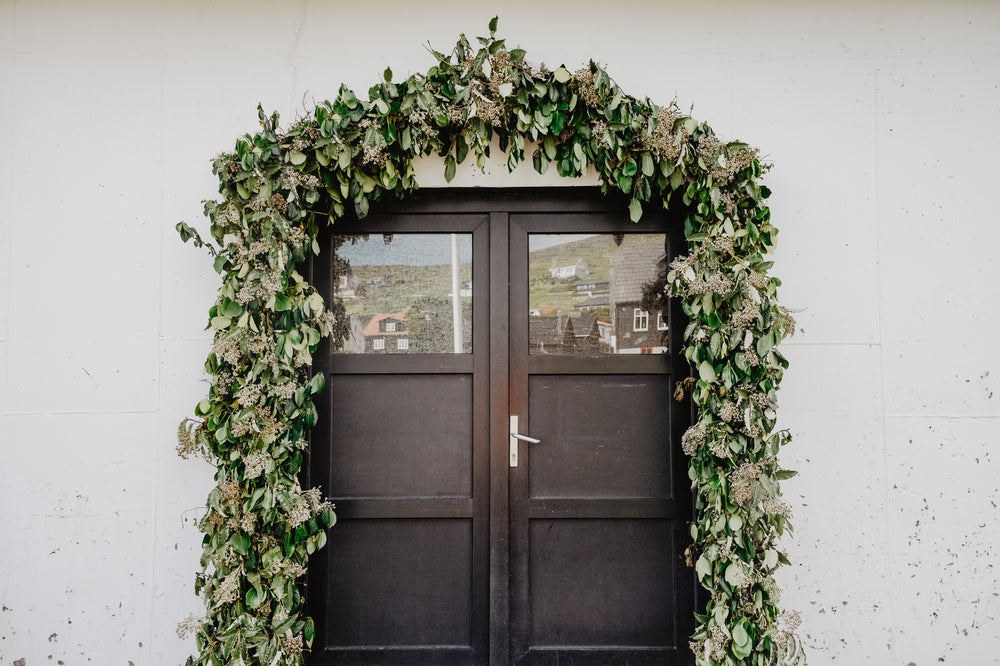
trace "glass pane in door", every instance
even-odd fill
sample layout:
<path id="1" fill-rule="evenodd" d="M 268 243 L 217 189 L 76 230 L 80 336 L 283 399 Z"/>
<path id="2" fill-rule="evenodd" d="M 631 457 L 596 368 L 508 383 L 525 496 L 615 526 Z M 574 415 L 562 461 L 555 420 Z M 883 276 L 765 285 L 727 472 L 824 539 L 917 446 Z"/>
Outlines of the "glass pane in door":
<path id="1" fill-rule="evenodd" d="M 333 353 L 359 354 L 472 353 L 472 234 L 425 233 L 406 234 L 333 235 L 332 240 L 335 307 L 340 316 L 342 341 Z"/>
<path id="2" fill-rule="evenodd" d="M 667 318 L 665 314 L 642 307 L 643 296 L 655 288 L 654 284 L 667 270 L 666 236 L 661 234 L 529 234 L 529 354 L 644 354 L 667 352 Z"/>

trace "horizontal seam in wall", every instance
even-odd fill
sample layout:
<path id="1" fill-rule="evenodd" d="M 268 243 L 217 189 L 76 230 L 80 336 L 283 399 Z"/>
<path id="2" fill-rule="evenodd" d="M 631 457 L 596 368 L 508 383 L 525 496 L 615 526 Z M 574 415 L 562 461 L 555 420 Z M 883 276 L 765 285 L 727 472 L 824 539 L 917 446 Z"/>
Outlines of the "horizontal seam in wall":
<path id="1" fill-rule="evenodd" d="M 881 347 L 883 343 L 877 342 L 846 342 L 842 341 L 824 342 L 798 342 L 791 340 L 780 342 L 780 347 L 807 346 L 844 346 L 855 347 L 859 346 L 868 347 Z"/>
<path id="2" fill-rule="evenodd" d="M 17 417 L 20 416 L 49 416 L 72 415 L 118 415 L 141 414 L 156 414 L 159 410 L 126 410 L 108 411 L 86 410 L 45 411 L 6 411 L 2 412 L 3 416 Z"/>
<path id="3" fill-rule="evenodd" d="M 900 419 L 951 420 L 1000 420 L 1000 415 L 955 415 L 933 414 L 888 414 L 883 418 L 888 419 Z"/>

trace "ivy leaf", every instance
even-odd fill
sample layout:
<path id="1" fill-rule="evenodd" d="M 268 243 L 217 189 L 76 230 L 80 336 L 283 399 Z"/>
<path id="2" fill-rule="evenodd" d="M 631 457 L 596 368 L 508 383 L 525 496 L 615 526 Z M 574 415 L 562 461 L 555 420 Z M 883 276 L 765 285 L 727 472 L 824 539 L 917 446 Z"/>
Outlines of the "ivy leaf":
<path id="1" fill-rule="evenodd" d="M 275 294 L 274 311 L 278 312 L 290 310 L 292 307 L 292 300 L 283 294 L 279 293 Z"/>
<path id="2" fill-rule="evenodd" d="M 642 206 L 641 202 L 638 198 L 634 198 L 630 201 L 629 208 L 629 212 L 630 218 L 632 222 L 637 222 L 641 219 L 642 213 Z"/>
<path id="3" fill-rule="evenodd" d="M 315 626 L 312 618 L 306 618 L 303 627 L 302 636 L 307 647 L 311 647 L 315 638 Z"/>
<path id="4" fill-rule="evenodd" d="M 712 383 L 718 379 L 713 365 L 707 361 L 703 361 L 699 366 L 699 375 L 701 379 L 707 382 Z"/>
<path id="5" fill-rule="evenodd" d="M 712 565 L 703 555 L 700 556 L 695 565 L 695 569 L 700 582 L 705 576 L 709 576 L 712 572 Z"/>
<path id="6" fill-rule="evenodd" d="M 230 326 L 233 320 L 229 317 L 223 316 L 216 316 L 211 318 L 211 325 L 213 329 L 220 330 L 224 330 Z"/>

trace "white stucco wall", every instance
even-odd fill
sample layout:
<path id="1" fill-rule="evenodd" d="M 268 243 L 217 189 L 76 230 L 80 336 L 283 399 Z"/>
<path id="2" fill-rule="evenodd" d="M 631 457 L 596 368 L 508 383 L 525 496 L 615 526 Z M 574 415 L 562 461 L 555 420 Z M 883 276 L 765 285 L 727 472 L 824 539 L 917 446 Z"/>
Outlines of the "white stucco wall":
<path id="1" fill-rule="evenodd" d="M 209 159 L 257 126 L 256 102 L 290 121 L 311 101 L 334 96 L 341 81 L 363 94 L 388 64 L 398 79 L 433 64 L 422 43 L 448 50 L 459 32 L 480 35 L 495 12 L 509 44 L 526 48 L 531 60 L 576 67 L 591 57 L 602 61 L 625 91 L 664 102 L 675 97 L 727 137 L 749 140 L 771 157 L 772 218 L 782 230 L 776 268 L 786 305 L 802 308 L 799 334 L 783 347 L 792 362 L 781 396 L 783 422 L 797 435 L 784 460 L 802 473 L 784 486 L 796 513 L 796 533 L 785 545 L 794 564 L 782 574 L 787 607 L 801 609 L 811 664 L 988 665 L 1000 660 L 1000 449 L 1000 353 L 994 343 L 1000 323 L 994 300 L 1000 269 L 993 255 L 1000 241 L 994 199 L 1000 141 L 1000 6 L 989 2 L 528 2 L 480 4 L 465 2 L 296 3 L 0 1 L 0 664 L 178 664 L 194 645 L 174 636 L 175 622 L 200 606 L 192 591 L 201 538 L 193 524 L 210 483 L 210 468 L 175 456 L 175 426 L 205 392 L 201 369 L 211 338 L 202 330 L 218 281 L 205 255 L 180 243 L 172 226 L 181 219 L 203 226 L 200 201 L 217 193 Z M 458 184 L 501 186 L 561 183 L 528 170 L 513 175 L 461 173 Z M 443 185 L 439 164 L 420 167 L 428 185 Z"/>

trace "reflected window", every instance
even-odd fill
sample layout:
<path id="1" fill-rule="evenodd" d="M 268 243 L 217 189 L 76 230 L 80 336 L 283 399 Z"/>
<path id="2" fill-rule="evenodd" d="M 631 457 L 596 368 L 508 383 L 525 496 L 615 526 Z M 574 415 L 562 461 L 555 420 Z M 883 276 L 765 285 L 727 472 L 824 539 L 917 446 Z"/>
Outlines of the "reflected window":
<path id="1" fill-rule="evenodd" d="M 644 332 L 648 330 L 648 319 L 649 315 L 647 311 L 636 308 L 633 311 L 633 330 L 637 332 Z"/>
<path id="2" fill-rule="evenodd" d="M 666 238 L 664 234 L 529 234 L 529 345 L 531 354 L 649 354 L 667 352 L 666 321 L 660 312 L 642 308 L 644 296 L 667 271 Z"/>
<path id="3" fill-rule="evenodd" d="M 428 233 L 409 234 L 333 235 L 332 240 L 335 291 L 333 298 L 335 310 L 342 324 L 335 338 L 334 353 L 472 353 L 472 234 Z"/>

